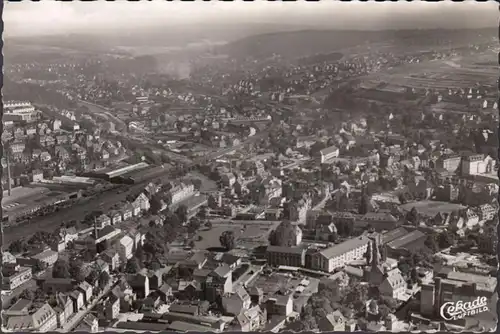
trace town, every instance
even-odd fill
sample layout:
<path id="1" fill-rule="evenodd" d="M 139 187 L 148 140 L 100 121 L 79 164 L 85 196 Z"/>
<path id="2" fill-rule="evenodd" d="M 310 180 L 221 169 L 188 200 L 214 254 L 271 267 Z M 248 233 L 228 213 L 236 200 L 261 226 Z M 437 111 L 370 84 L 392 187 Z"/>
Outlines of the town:
<path id="1" fill-rule="evenodd" d="M 255 331 L 492 331 L 497 321 L 498 113 L 495 61 L 498 50 L 492 35 L 481 32 L 463 44 L 451 31 L 433 39 L 418 31 L 413 45 L 402 50 L 396 46 L 370 50 L 363 47 L 305 56 L 293 63 L 285 54 L 199 59 L 191 63 L 189 79 L 154 72 L 155 60 L 146 56 L 69 54 L 58 57 L 6 57 L 3 124 L 3 203 L 2 331 L 66 332 Z M 452 302 L 470 303 L 470 309 L 463 316 L 446 309 Z M 445 47 L 439 39 L 451 40 Z"/>

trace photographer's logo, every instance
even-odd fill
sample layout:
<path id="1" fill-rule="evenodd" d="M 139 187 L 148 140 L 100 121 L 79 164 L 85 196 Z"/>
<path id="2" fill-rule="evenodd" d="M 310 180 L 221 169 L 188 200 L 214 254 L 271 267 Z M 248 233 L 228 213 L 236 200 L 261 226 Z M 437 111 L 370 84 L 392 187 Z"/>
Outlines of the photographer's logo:
<path id="1" fill-rule="evenodd" d="M 479 297 L 474 300 L 469 302 L 465 302 L 460 301 L 454 302 L 448 302 L 442 305 L 440 310 L 440 314 L 443 319 L 448 320 L 455 320 L 462 319 L 465 317 L 477 314 L 488 311 L 487 301 L 487 297 Z"/>

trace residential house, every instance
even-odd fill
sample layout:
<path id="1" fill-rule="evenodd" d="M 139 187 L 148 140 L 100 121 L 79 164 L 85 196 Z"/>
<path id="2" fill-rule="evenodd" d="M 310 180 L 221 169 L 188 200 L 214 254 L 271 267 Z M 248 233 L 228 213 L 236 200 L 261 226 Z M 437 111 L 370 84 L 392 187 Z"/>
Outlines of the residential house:
<path id="1" fill-rule="evenodd" d="M 160 296 L 161 300 L 165 303 L 169 301 L 172 296 L 173 298 L 173 292 L 172 288 L 169 284 L 165 283 L 163 283 L 157 291 L 157 292 Z"/>
<path id="2" fill-rule="evenodd" d="M 134 208 L 131 204 L 127 204 L 121 211 L 123 221 L 126 221 L 130 219 L 134 216 Z"/>
<path id="3" fill-rule="evenodd" d="M 61 146 L 56 146 L 54 149 L 54 157 L 60 160 L 61 161 L 66 161 L 70 160 L 71 157 L 68 151 L 65 147 Z"/>
<path id="4" fill-rule="evenodd" d="M 95 316 L 90 313 L 86 315 L 85 316 L 75 329 L 76 332 L 84 332 L 97 333 L 99 330 L 98 324 L 98 320 Z"/>
<path id="5" fill-rule="evenodd" d="M 110 226 L 111 224 L 111 218 L 104 214 L 101 214 L 100 216 L 96 218 L 96 226 L 98 229 L 102 229 L 107 226 Z"/>
<path id="6" fill-rule="evenodd" d="M 126 279 L 120 279 L 118 285 L 112 289 L 112 294 L 117 297 L 120 301 L 120 312 L 130 312 L 134 301 L 136 300 L 136 295 L 133 290 L 129 283 L 128 283 Z"/>
<path id="7" fill-rule="evenodd" d="M 115 225 L 121 222 L 122 222 L 122 216 L 121 212 L 117 211 L 114 211 L 110 213 L 111 223 L 113 225 Z"/>
<path id="8" fill-rule="evenodd" d="M 150 203 L 148 198 L 147 197 L 144 193 L 141 193 L 134 201 L 132 204 L 134 205 L 134 204 L 138 206 L 139 207 L 141 211 L 149 211 L 150 207 Z"/>
<path id="9" fill-rule="evenodd" d="M 133 257 L 133 251 L 135 247 L 133 246 L 135 245 L 134 241 L 130 236 L 126 235 L 119 240 L 118 247 L 118 251 L 120 258 L 121 262 L 123 263 L 127 262 L 127 260 Z"/>
<path id="10" fill-rule="evenodd" d="M 404 296 L 406 291 L 407 284 L 399 269 L 395 267 L 395 269 L 388 271 L 385 275 L 385 277 L 381 284 L 377 287 L 381 295 L 384 296 L 396 299 L 398 299 Z"/>
<path id="11" fill-rule="evenodd" d="M 291 315 L 293 311 L 293 298 L 291 293 L 287 295 L 276 295 L 268 299 L 266 302 L 267 313 L 270 315 L 279 315 L 287 317 Z"/>
<path id="12" fill-rule="evenodd" d="M 189 184 L 181 183 L 173 186 L 169 191 L 171 197 L 171 201 L 172 205 L 176 204 L 194 195 L 195 191 L 194 186 L 193 184 Z"/>
<path id="13" fill-rule="evenodd" d="M 85 304 L 84 295 L 80 290 L 75 289 L 68 293 L 68 294 L 71 299 L 73 303 L 73 309 L 77 312 L 80 310 L 82 310 Z"/>
<path id="14" fill-rule="evenodd" d="M 162 286 L 163 282 L 162 272 L 163 271 L 159 270 L 154 271 L 154 270 L 143 269 L 142 272 L 144 273 L 148 276 L 149 280 L 149 286 L 151 290 L 157 290 Z"/>
<path id="15" fill-rule="evenodd" d="M 45 151 L 44 151 L 40 153 L 39 159 L 43 162 L 48 162 L 52 160 L 52 157 L 49 152 Z"/>
<path id="16" fill-rule="evenodd" d="M 263 328 L 267 322 L 267 314 L 266 310 L 262 310 L 258 304 L 248 309 L 243 310 L 241 313 L 236 316 L 237 325 L 236 327 L 238 331 L 246 332 L 250 332 L 254 331 L 256 332 Z"/>
<path id="17" fill-rule="evenodd" d="M 66 294 L 59 292 L 57 292 L 55 298 L 56 296 L 56 305 L 54 309 L 57 313 L 58 327 L 62 327 L 74 313 L 74 310 L 73 303 L 70 297 Z"/>
<path id="18" fill-rule="evenodd" d="M 498 210 L 494 208 L 491 204 L 484 204 L 479 207 L 480 217 L 481 220 L 487 220 L 485 221 L 491 220 L 493 219 L 496 214 L 497 214 Z"/>
<path id="19" fill-rule="evenodd" d="M 238 315 L 243 311 L 249 309 L 251 304 L 251 297 L 243 286 L 238 286 L 235 291 L 235 292 L 231 294 L 227 294 L 222 297 L 222 305 L 225 313 L 233 315 Z"/>
<path id="20" fill-rule="evenodd" d="M 138 273 L 136 274 L 132 274 L 127 276 L 127 281 L 132 289 L 136 293 L 138 298 L 144 299 L 145 298 L 150 294 L 149 279 L 147 275 L 143 273 Z"/>
<path id="21" fill-rule="evenodd" d="M 100 254 L 102 260 L 108 264 L 111 271 L 115 270 L 119 267 L 120 263 L 120 257 L 117 251 L 113 249 L 107 249 L 107 250 Z"/>
<path id="22" fill-rule="evenodd" d="M 209 274 L 204 283 L 204 287 L 205 299 L 210 302 L 214 302 L 220 297 L 233 291 L 232 272 L 231 268 L 227 265 L 223 265 L 219 266 Z"/>
<path id="23" fill-rule="evenodd" d="M 106 320 L 108 321 L 112 321 L 118 318 L 120 313 L 120 301 L 119 297 L 118 297 L 112 293 L 111 293 L 109 297 L 105 299 L 101 305 L 100 310 L 100 316 Z"/>
<path id="24" fill-rule="evenodd" d="M 24 141 L 15 141 L 11 143 L 9 147 L 10 147 L 11 152 L 14 154 L 19 153 L 23 153 L 24 149 L 25 151 L 26 146 Z"/>
<path id="25" fill-rule="evenodd" d="M 38 261 L 42 263 L 48 267 L 52 266 L 57 260 L 58 258 L 58 253 L 52 250 L 48 249 L 45 250 L 31 257 L 32 260 Z"/>
<path id="26" fill-rule="evenodd" d="M 13 332 L 20 332 L 24 331 L 29 332 L 45 332 L 54 331 L 57 327 L 57 314 L 51 306 L 47 303 L 37 305 L 32 302 L 25 299 L 20 299 L 7 310 L 3 312 L 2 316 L 3 320 L 2 324 L 6 331 Z"/>
<path id="27" fill-rule="evenodd" d="M 347 320 L 338 309 L 328 314 L 324 317 L 322 317 L 318 324 L 318 329 L 322 332 L 327 332 L 346 331 L 346 326 Z"/>
<path id="28" fill-rule="evenodd" d="M 460 166 L 462 158 L 458 155 L 453 154 L 451 155 L 441 155 L 436 162 L 435 167 L 436 168 L 441 168 L 446 170 L 450 172 L 456 172 L 457 170 Z"/>
<path id="29" fill-rule="evenodd" d="M 91 301 L 93 296 L 93 289 L 91 285 L 88 282 L 84 281 L 77 286 L 77 289 L 83 293 L 84 301 L 84 302 L 87 306 Z"/>

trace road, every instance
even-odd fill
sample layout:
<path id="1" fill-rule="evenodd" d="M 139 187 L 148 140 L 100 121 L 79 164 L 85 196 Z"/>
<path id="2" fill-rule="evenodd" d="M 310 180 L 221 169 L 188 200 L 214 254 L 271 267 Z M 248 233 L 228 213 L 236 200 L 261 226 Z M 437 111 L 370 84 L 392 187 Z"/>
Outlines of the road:
<path id="1" fill-rule="evenodd" d="M 328 192 L 327 192 L 322 200 L 312 208 L 312 211 L 321 210 L 323 209 L 327 202 L 330 198 L 330 192 L 328 189 Z"/>
<path id="2" fill-rule="evenodd" d="M 74 329 L 87 314 L 96 306 L 98 302 L 112 290 L 118 283 L 117 282 L 110 285 L 108 285 L 100 295 L 92 301 L 90 305 L 84 309 L 79 311 L 71 317 L 67 323 L 62 328 L 56 329 L 56 332 L 61 332 L 65 333 L 73 331 Z"/>

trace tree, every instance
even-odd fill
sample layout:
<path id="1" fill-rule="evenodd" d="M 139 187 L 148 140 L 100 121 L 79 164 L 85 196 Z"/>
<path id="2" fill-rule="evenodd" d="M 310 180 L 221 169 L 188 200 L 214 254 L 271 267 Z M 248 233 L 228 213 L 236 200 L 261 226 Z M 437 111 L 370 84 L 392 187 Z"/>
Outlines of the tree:
<path id="1" fill-rule="evenodd" d="M 9 245 L 8 250 L 10 253 L 17 254 L 22 253 L 27 251 L 27 244 L 25 239 L 19 239 L 15 240 Z"/>
<path id="2" fill-rule="evenodd" d="M 185 205 L 181 205 L 176 209 L 175 213 L 176 215 L 179 219 L 181 223 L 183 223 L 187 222 L 188 216 L 188 211 L 186 206 Z"/>
<path id="3" fill-rule="evenodd" d="M 160 194 L 154 194 L 150 201 L 150 209 L 153 214 L 157 214 L 162 208 L 162 203 L 161 199 Z"/>
<path id="4" fill-rule="evenodd" d="M 126 264 L 125 271 L 127 273 L 134 274 L 139 272 L 141 268 L 139 260 L 135 257 L 132 257 L 132 258 L 128 260 Z"/>
<path id="5" fill-rule="evenodd" d="M 83 261 L 79 260 L 74 260 L 76 261 L 71 261 L 69 264 L 69 271 L 71 278 L 75 279 L 78 282 L 82 282 L 85 280 L 86 276 L 85 274 Z"/>
<path id="6" fill-rule="evenodd" d="M 109 275 L 106 271 L 102 271 L 99 275 L 98 280 L 98 285 L 101 289 L 105 289 L 103 288 L 106 287 L 110 280 L 110 276 Z"/>
<path id="7" fill-rule="evenodd" d="M 437 242 L 440 249 L 445 249 L 450 247 L 454 245 L 455 241 L 455 238 L 453 234 L 447 231 L 444 231 L 437 236 Z"/>
<path id="8" fill-rule="evenodd" d="M 92 283 L 99 279 L 100 272 L 94 267 L 87 276 L 86 279 L 87 282 Z"/>
<path id="9" fill-rule="evenodd" d="M 35 293 L 34 291 L 29 289 L 26 289 L 22 291 L 22 292 L 19 296 L 19 298 L 24 299 L 31 300 L 29 301 L 34 301 L 35 299 Z"/>
<path id="10" fill-rule="evenodd" d="M 55 278 L 71 278 L 70 272 L 69 269 L 69 265 L 67 261 L 60 259 L 54 263 L 54 265 L 52 271 L 52 276 Z"/>
<path id="11" fill-rule="evenodd" d="M 438 235 L 435 233 L 431 233 L 433 234 L 428 235 L 424 243 L 424 245 L 430 249 L 434 253 L 439 251 Z"/>
<path id="12" fill-rule="evenodd" d="M 235 246 L 235 239 L 234 232 L 232 231 L 225 231 L 220 235 L 219 239 L 220 243 L 226 250 L 230 250 L 234 248 Z"/>
<path id="13" fill-rule="evenodd" d="M 380 305 L 378 311 L 381 318 L 383 319 L 387 318 L 388 315 L 391 314 L 391 310 L 388 306 L 384 305 Z"/>
<path id="14" fill-rule="evenodd" d="M 198 213 L 198 217 L 203 220 L 206 219 L 207 215 L 207 210 L 205 206 L 204 206 L 202 207 L 201 207 Z"/>
<path id="15" fill-rule="evenodd" d="M 199 313 L 202 315 L 207 315 L 210 307 L 210 303 L 208 301 L 204 300 L 200 302 L 199 309 Z"/>
<path id="16" fill-rule="evenodd" d="M 290 221 L 284 219 L 280 224 L 275 230 L 270 233 L 269 237 L 269 241 L 271 245 L 276 246 L 280 246 L 287 247 L 294 246 L 296 241 L 296 228 L 292 225 Z"/>
<path id="17" fill-rule="evenodd" d="M 411 223 L 415 225 L 418 224 L 419 219 L 419 215 L 418 212 L 414 206 L 406 216 L 406 219 Z"/>
<path id="18" fill-rule="evenodd" d="M 199 220 L 195 217 L 191 219 L 187 227 L 187 229 L 188 233 L 192 234 L 194 233 L 199 229 L 201 224 Z"/>
<path id="19" fill-rule="evenodd" d="M 372 206 L 370 202 L 370 197 L 366 194 L 362 196 L 359 208 L 359 214 L 365 214 L 372 211 Z"/>

